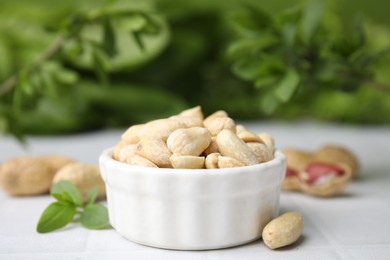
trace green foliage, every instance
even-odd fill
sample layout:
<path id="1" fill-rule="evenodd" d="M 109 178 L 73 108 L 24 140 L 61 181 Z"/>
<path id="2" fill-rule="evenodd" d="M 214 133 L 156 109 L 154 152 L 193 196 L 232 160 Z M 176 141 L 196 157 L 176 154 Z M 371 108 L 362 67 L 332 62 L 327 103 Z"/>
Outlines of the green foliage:
<path id="1" fill-rule="evenodd" d="M 291 8 L 280 10 L 287 3 L 282 1 L 193 0 L 189 1 L 165 0 L 126 1 L 122 0 L 99 2 L 91 0 L 79 1 L 71 0 L 52 5 L 50 12 L 44 11 L 49 0 L 21 1 L 15 6 L 13 1 L 5 0 L 0 3 L 0 132 L 12 134 L 20 139 L 26 134 L 50 134 L 76 132 L 108 127 L 122 127 L 174 114 L 191 105 L 202 105 L 206 114 L 222 108 L 238 119 L 259 118 L 272 118 L 293 119 L 304 117 L 326 120 L 356 123 L 389 123 L 389 68 L 390 33 L 387 28 L 368 22 L 361 15 L 352 20 L 328 7 L 333 1 L 311 0 L 304 5 L 298 4 Z"/>
<path id="2" fill-rule="evenodd" d="M 361 17 L 357 17 L 350 32 L 342 35 L 338 34 L 339 29 L 327 26 L 322 18 L 325 11 L 324 1 L 316 0 L 308 3 L 305 7 L 288 10 L 272 18 L 263 12 L 257 12 L 253 15 L 255 8 L 242 12 L 239 20 L 235 21 L 236 38 L 228 49 L 227 55 L 232 64 L 232 70 L 239 78 L 251 82 L 257 89 L 262 101 L 261 109 L 268 114 L 274 113 L 288 102 L 296 100 L 308 101 L 316 95 L 315 89 L 319 93 L 323 93 L 327 89 L 336 91 L 355 92 L 366 83 L 366 87 L 370 87 L 367 83 L 374 80 L 373 66 L 381 57 L 367 48 L 367 39 Z M 268 22 L 258 22 L 259 20 Z"/>
<path id="3" fill-rule="evenodd" d="M 79 216 L 80 223 L 86 228 L 91 229 L 101 229 L 109 227 L 108 212 L 106 207 L 100 204 L 96 204 L 95 202 L 98 192 L 98 187 L 92 188 L 88 194 L 88 201 L 86 205 L 83 204 L 80 192 L 70 181 L 60 181 L 52 186 L 51 191 L 51 195 L 58 201 L 52 203 L 45 209 L 40 218 L 37 225 L 37 233 L 47 233 L 61 228 L 74 221 L 76 216 Z"/>

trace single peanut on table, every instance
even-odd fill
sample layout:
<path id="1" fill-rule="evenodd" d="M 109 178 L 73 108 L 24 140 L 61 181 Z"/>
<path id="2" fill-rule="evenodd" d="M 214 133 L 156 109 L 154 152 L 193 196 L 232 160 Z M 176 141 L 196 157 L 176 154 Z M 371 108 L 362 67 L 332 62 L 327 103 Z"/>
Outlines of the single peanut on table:
<path id="1" fill-rule="evenodd" d="M 304 223 L 302 216 L 296 212 L 288 212 L 274 219 L 267 224 L 264 228 L 262 234 L 262 238 L 264 243 L 271 249 L 275 249 L 289 245 L 297 241 L 303 231 Z"/>

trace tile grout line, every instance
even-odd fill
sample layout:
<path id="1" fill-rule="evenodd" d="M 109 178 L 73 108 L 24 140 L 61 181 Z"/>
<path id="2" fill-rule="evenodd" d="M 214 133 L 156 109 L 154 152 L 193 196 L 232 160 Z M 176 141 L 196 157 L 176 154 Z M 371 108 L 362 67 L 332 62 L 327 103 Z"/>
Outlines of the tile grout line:
<path id="1" fill-rule="evenodd" d="M 342 259 L 353 259 L 349 253 L 345 250 L 345 248 L 339 245 L 334 242 L 333 235 L 326 230 L 321 227 L 323 226 L 318 224 L 320 218 L 317 217 L 317 213 L 315 211 L 311 211 L 311 214 L 308 214 L 302 217 L 307 218 L 309 218 L 317 229 L 320 230 L 323 235 L 329 244 L 330 248 L 334 249 L 335 253 Z M 294 199 L 291 199 L 291 203 L 295 205 L 297 208 L 302 209 L 302 204 L 297 203 Z M 303 201 L 303 204 L 307 205 L 307 203 Z M 306 207 L 309 208 L 311 207 Z M 300 211 L 303 212 L 302 210 Z M 347 257 L 349 258 L 344 258 Z"/>

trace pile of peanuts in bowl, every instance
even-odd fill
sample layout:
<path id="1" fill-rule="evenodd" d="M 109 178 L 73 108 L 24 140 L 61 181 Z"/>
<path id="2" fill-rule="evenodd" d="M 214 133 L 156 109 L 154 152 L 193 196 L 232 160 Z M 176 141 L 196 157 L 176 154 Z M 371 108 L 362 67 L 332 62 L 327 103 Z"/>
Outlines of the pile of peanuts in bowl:
<path id="1" fill-rule="evenodd" d="M 185 110 L 178 114 L 167 118 L 154 120 L 144 124 L 134 125 L 127 129 L 121 137 L 113 152 L 113 159 L 132 165 L 163 168 L 188 169 L 208 169 L 242 167 L 267 162 L 274 158 L 275 147 L 273 137 L 267 133 L 257 134 L 249 131 L 243 126 L 238 124 L 223 110 L 217 111 L 205 118 L 200 105 L 190 109 Z"/>

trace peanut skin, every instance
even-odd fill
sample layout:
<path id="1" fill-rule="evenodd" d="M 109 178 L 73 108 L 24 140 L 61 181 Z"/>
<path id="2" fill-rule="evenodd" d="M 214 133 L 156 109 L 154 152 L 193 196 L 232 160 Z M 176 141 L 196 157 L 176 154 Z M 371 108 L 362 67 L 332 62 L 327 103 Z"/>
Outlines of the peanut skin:
<path id="1" fill-rule="evenodd" d="M 98 198 L 102 199 L 105 198 L 106 192 L 104 183 L 100 175 L 99 169 L 97 165 L 93 165 L 81 163 L 71 163 L 61 168 L 55 175 L 53 180 L 53 184 L 58 182 L 62 180 L 67 180 L 71 182 L 80 190 L 83 200 L 83 201 L 87 201 L 87 195 L 90 189 L 94 188 L 95 186 L 99 186 L 99 191 Z"/>
<path id="2" fill-rule="evenodd" d="M 303 219 L 300 213 L 294 212 L 288 212 L 274 219 L 267 224 L 263 230 L 262 235 L 263 240 L 266 245 L 271 249 L 275 249 L 289 245 L 297 241 L 303 231 L 304 223 Z"/>
<path id="3" fill-rule="evenodd" d="M 49 192 L 53 178 L 56 172 L 65 165 L 74 161 L 66 156 L 50 155 L 52 156 L 30 156 L 14 158 L 3 163 L 0 167 L 0 184 L 7 193 L 14 196 L 23 196 L 44 194 Z"/>

